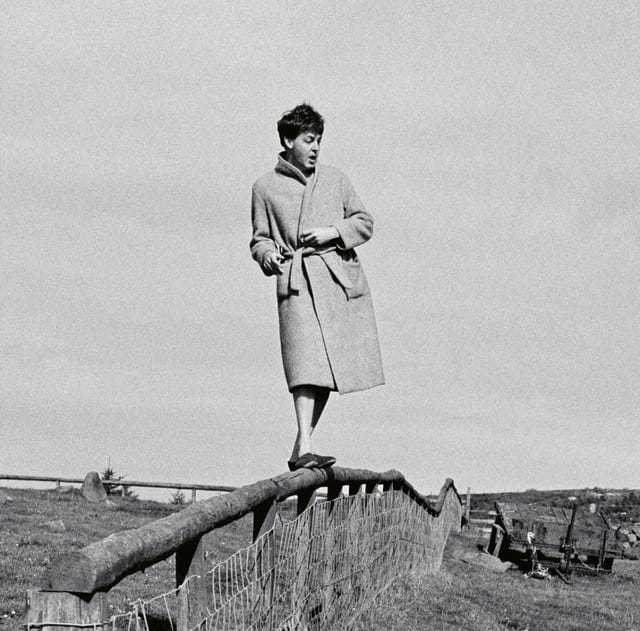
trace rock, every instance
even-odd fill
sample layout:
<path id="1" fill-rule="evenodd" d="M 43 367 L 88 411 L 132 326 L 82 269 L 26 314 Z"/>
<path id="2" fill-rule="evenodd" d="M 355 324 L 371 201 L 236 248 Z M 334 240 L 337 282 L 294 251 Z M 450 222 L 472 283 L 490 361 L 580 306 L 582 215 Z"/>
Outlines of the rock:
<path id="1" fill-rule="evenodd" d="M 56 488 L 56 492 L 60 494 L 65 494 L 72 493 L 74 489 L 74 487 L 70 485 L 64 485 Z"/>
<path id="2" fill-rule="evenodd" d="M 110 510 L 115 510 L 113 511 L 119 510 L 119 507 L 117 503 L 112 500 L 108 499 L 105 502 L 105 506 Z"/>
<path id="3" fill-rule="evenodd" d="M 0 490 L 0 505 L 3 505 L 14 500 L 14 499 L 5 492 Z"/>
<path id="4" fill-rule="evenodd" d="M 503 562 L 498 558 L 480 551 L 468 551 L 458 550 L 453 553 L 454 558 L 470 564 L 478 565 L 497 572 L 503 572 L 508 570 L 514 565 L 509 562 Z"/>
<path id="5" fill-rule="evenodd" d="M 62 520 L 58 519 L 59 520 L 54 520 L 46 522 L 41 524 L 41 527 L 52 532 L 66 532 L 66 526 Z"/>
<path id="6" fill-rule="evenodd" d="M 97 472 L 89 472 L 86 476 L 82 485 L 82 494 L 87 500 L 93 503 L 99 503 L 105 501 L 108 497 L 99 475 Z"/>

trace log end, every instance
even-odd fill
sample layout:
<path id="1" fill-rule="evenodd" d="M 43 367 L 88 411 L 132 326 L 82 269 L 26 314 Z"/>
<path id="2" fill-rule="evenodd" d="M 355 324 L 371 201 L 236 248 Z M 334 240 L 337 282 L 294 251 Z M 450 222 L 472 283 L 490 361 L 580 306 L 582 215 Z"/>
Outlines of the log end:
<path id="1" fill-rule="evenodd" d="M 91 560 L 81 551 L 73 551 L 59 556 L 53 559 L 50 566 L 44 573 L 42 589 L 46 590 L 87 594 L 97 591 L 97 571 Z"/>

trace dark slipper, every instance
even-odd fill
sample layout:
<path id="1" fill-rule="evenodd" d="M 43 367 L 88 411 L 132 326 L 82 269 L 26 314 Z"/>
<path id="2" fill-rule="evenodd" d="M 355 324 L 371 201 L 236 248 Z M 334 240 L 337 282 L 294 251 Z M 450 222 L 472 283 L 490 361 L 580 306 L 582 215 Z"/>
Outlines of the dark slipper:
<path id="1" fill-rule="evenodd" d="M 294 461 L 288 463 L 291 471 L 302 469 L 309 468 L 314 468 L 319 466 L 318 461 L 316 455 L 308 452 L 299 457 Z"/>
<path id="2" fill-rule="evenodd" d="M 336 463 L 336 458 L 332 456 L 324 456 L 317 454 L 313 454 L 316 459 L 318 464 L 316 466 L 319 468 L 326 468 L 330 467 Z"/>

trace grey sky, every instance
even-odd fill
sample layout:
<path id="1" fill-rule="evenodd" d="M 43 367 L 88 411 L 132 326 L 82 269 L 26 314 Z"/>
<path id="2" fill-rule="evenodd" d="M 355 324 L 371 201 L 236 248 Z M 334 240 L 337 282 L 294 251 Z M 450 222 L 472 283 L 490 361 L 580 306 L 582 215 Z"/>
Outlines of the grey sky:
<path id="1" fill-rule="evenodd" d="M 274 288 L 248 256 L 251 183 L 274 164 L 278 148 L 275 122 L 284 110 L 308 99 L 328 120 L 320 159 L 345 170 L 376 219 L 375 238 L 360 250 L 374 294 L 388 385 L 372 391 L 332 399 L 318 433 L 318 446 L 347 466 L 401 469 L 422 491 L 436 490 L 447 475 L 476 490 L 638 484 L 640 206 L 640 10 L 634 2 L 414 2 L 317 2 L 304 17 L 288 2 L 138 3 L 6 3 L 0 34 L 0 264 L 3 270 L 0 319 L 0 419 L 6 444 L 0 471 L 75 476 L 111 463 L 131 478 L 240 484 L 282 472 L 293 435 L 293 412 L 280 364 Z"/>

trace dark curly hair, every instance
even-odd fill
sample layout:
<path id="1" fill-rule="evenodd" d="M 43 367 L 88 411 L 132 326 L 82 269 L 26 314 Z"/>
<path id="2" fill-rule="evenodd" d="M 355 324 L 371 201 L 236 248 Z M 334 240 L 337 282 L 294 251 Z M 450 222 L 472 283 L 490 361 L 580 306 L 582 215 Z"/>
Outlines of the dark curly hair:
<path id="1" fill-rule="evenodd" d="M 296 138 L 299 134 L 309 131 L 322 136 L 324 129 L 324 119 L 311 105 L 304 103 L 297 106 L 284 114 L 277 124 L 277 127 L 281 145 L 285 148 L 284 138 L 292 139 Z"/>

